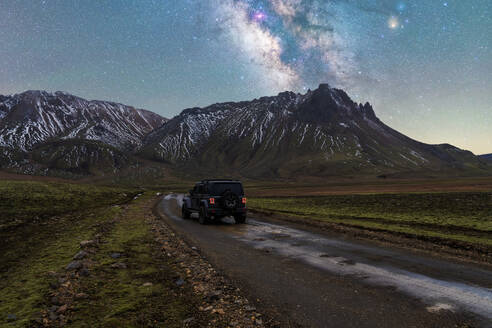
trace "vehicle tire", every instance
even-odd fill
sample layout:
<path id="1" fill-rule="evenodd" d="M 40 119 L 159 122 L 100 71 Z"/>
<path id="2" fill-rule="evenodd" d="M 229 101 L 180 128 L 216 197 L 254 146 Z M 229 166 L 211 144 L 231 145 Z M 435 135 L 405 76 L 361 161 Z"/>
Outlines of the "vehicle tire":
<path id="1" fill-rule="evenodd" d="M 246 221 L 246 215 L 240 214 L 242 215 L 235 215 L 234 217 L 236 225 L 237 224 L 244 224 Z"/>
<path id="2" fill-rule="evenodd" d="M 190 213 L 187 208 L 185 204 L 183 204 L 182 207 L 182 218 L 186 220 L 190 219 Z"/>
<path id="3" fill-rule="evenodd" d="M 207 224 L 208 222 L 208 218 L 205 207 L 203 205 L 200 209 L 199 216 L 199 223 L 203 225 Z"/>

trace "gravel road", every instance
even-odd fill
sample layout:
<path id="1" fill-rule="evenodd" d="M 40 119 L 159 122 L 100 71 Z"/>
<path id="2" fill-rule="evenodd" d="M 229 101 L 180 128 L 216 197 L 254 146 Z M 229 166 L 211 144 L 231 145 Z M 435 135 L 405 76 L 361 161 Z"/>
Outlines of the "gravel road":
<path id="1" fill-rule="evenodd" d="M 210 262 L 234 281 L 257 305 L 286 326 L 317 327 L 492 327 L 492 271 L 486 268 L 463 263 L 453 262 L 408 251 L 392 249 L 347 239 L 339 235 L 318 231 L 311 227 L 305 227 L 289 224 L 275 224 L 257 219 L 252 214 L 245 225 L 234 225 L 232 219 L 224 219 L 220 223 L 202 226 L 195 220 L 183 220 L 180 216 L 181 194 L 171 194 L 163 198 L 158 208 L 161 215 L 185 240 L 197 247 Z"/>

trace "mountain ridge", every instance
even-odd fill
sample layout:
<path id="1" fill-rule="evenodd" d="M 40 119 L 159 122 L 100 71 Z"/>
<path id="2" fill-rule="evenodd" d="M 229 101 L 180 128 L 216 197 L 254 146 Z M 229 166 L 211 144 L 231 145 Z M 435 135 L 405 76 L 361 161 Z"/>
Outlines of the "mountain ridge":
<path id="1" fill-rule="evenodd" d="M 479 155 L 479 157 L 487 161 L 492 162 L 492 153 L 488 154 L 485 154 Z"/>
<path id="2" fill-rule="evenodd" d="M 140 146 L 144 135 L 168 121 L 159 115 L 152 112 L 113 102 L 93 100 L 88 100 L 60 91 L 52 93 L 36 90 L 29 90 L 25 92 L 8 96 L 0 96 L 0 146 L 18 149 L 24 151 L 29 151 L 37 144 L 55 138 L 67 139 L 76 138 L 100 141 L 120 149 Z"/>
<path id="3" fill-rule="evenodd" d="M 322 83 L 318 89 L 302 94 L 284 91 L 276 96 L 259 98 L 250 101 L 219 103 L 202 108 L 190 108 L 184 110 L 164 125 L 146 136 L 141 156 L 191 170 L 209 173 L 219 170 L 228 174 L 239 173 L 244 176 L 257 177 L 291 177 L 299 174 L 324 176 L 342 174 L 356 174 L 363 172 L 374 175 L 389 174 L 406 171 L 430 170 L 436 172 L 443 169 L 461 171 L 488 169 L 473 153 L 447 144 L 437 145 L 428 145 L 410 138 L 391 128 L 378 119 L 370 103 L 356 104 L 343 90 L 332 88 Z"/>
<path id="4" fill-rule="evenodd" d="M 209 106 L 184 109 L 181 113 L 168 120 L 152 112 L 112 102 L 86 100 L 64 92 L 29 91 L 11 96 L 0 96 L 0 162 L 5 167 L 31 167 L 71 171 L 83 174 L 117 171 L 141 158 L 162 163 L 185 174 L 208 175 L 217 173 L 255 178 L 291 178 L 297 176 L 323 176 L 368 174 L 375 176 L 384 176 L 406 172 L 465 174 L 490 174 L 490 165 L 483 159 L 470 152 L 448 144 L 430 145 L 414 140 L 384 124 L 377 116 L 371 105 L 353 102 L 345 91 L 322 84 L 316 89 L 302 94 L 289 91 L 248 101 L 216 103 Z M 86 170 L 77 170 L 77 163 L 85 163 Z M 110 169 L 104 171 L 98 161 L 106 163 Z M 59 122 L 67 123 L 57 129 Z"/>
<path id="5" fill-rule="evenodd" d="M 149 111 L 113 102 L 94 100 L 88 100 L 60 91 L 54 93 L 38 90 L 29 90 L 24 92 L 8 96 L 0 95 L 0 167 L 27 174 L 44 175 L 53 174 L 70 177 L 80 177 L 86 175 L 102 175 L 114 173 L 133 163 L 131 154 L 142 145 L 143 136 L 165 123 L 167 119 Z"/>

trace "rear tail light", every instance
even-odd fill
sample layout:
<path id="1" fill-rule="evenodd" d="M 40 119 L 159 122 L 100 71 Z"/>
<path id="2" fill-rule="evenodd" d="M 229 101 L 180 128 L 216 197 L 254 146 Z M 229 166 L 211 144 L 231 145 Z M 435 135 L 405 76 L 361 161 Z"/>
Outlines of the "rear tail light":
<path id="1" fill-rule="evenodd" d="M 215 198 L 210 198 L 209 201 L 210 204 L 214 205 L 215 203 Z"/>
<path id="2" fill-rule="evenodd" d="M 245 204 L 246 204 L 247 200 L 247 198 L 243 197 L 242 199 L 242 203 Z"/>

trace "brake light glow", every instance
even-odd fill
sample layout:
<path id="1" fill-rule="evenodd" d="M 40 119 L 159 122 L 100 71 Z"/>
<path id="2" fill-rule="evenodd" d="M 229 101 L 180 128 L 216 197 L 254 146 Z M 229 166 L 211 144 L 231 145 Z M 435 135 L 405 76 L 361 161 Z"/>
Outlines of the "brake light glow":
<path id="1" fill-rule="evenodd" d="M 247 198 L 245 197 L 242 198 L 242 203 L 245 204 L 246 204 L 247 200 Z"/>
<path id="2" fill-rule="evenodd" d="M 210 198 L 209 201 L 210 204 L 215 204 L 215 198 Z"/>

